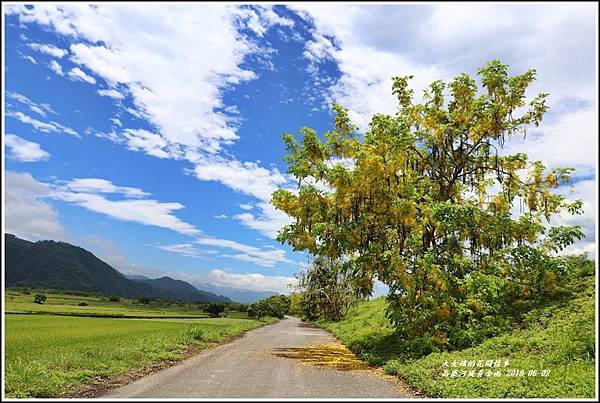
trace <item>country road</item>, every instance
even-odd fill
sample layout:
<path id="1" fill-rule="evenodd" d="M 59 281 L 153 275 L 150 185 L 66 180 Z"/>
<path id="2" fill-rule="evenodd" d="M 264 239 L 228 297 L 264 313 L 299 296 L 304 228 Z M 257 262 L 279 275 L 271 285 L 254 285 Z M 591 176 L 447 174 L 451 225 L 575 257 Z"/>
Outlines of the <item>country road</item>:
<path id="1" fill-rule="evenodd" d="M 279 322 L 247 332 L 244 336 L 229 343 L 207 350 L 177 365 L 160 371 L 122 387 L 110 391 L 99 397 L 104 398 L 296 398 L 350 398 L 354 397 L 389 398 L 413 397 L 412 393 L 393 377 L 384 375 L 379 371 L 371 369 L 356 361 L 354 356 L 342 347 L 333 336 L 321 329 L 307 326 L 296 318 L 287 317 Z"/>

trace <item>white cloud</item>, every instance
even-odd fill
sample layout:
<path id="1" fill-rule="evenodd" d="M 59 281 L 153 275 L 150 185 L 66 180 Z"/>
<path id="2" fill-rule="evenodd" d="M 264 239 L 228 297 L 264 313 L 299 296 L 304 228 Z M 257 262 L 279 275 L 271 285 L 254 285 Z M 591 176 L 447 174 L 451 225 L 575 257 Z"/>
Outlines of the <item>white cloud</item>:
<path id="1" fill-rule="evenodd" d="M 78 178 L 68 181 L 65 185 L 68 189 L 75 192 L 121 194 L 126 197 L 131 198 L 140 198 L 150 196 L 150 193 L 145 192 L 139 188 L 119 186 L 114 185 L 112 182 L 104 179 L 92 178 Z"/>
<path id="2" fill-rule="evenodd" d="M 244 162 L 218 157 L 207 159 L 196 159 L 194 172 L 197 178 L 203 180 L 217 181 L 238 192 L 255 197 L 261 201 L 255 205 L 259 210 L 258 214 L 244 213 L 233 216 L 247 227 L 258 231 L 274 239 L 282 226 L 291 223 L 291 218 L 284 213 L 274 208 L 270 203 L 272 193 L 279 188 L 289 188 L 290 184 L 288 178 L 275 168 L 267 169 L 254 162 Z"/>
<path id="3" fill-rule="evenodd" d="M 49 123 L 40 121 L 40 120 L 31 117 L 19 111 L 7 111 L 6 115 L 17 119 L 24 123 L 32 125 L 36 130 L 46 133 L 55 132 L 61 132 L 78 137 L 79 135 L 74 129 L 64 126 L 56 122 L 52 121 Z"/>
<path id="4" fill-rule="evenodd" d="M 24 6 L 8 7 L 8 12 L 18 13 L 21 23 L 35 22 L 51 28 L 76 42 L 71 45 L 72 61 L 87 68 L 107 81 L 111 87 L 119 84 L 127 88 L 132 96 L 136 109 L 149 119 L 166 141 L 207 152 L 217 152 L 223 144 L 229 144 L 239 137 L 235 132 L 235 121 L 216 111 L 223 106 L 222 91 L 232 85 L 256 78 L 256 73 L 239 67 L 247 55 L 265 52 L 259 46 L 238 32 L 238 27 L 253 13 L 259 17 L 258 24 L 267 28 L 275 24 L 291 25 L 289 20 L 280 18 L 268 7 L 258 7 L 256 12 L 246 12 L 233 5 L 205 5 L 196 7 L 187 5 L 150 5 L 142 10 L 136 5 L 95 5 L 73 4 L 57 6 L 37 4 L 29 9 Z"/>
<path id="5" fill-rule="evenodd" d="M 21 57 L 29 61 L 33 64 L 38 64 L 37 60 L 31 56 L 29 55 L 21 55 Z"/>
<path id="6" fill-rule="evenodd" d="M 237 242 L 232 240 L 206 237 L 201 237 L 194 241 L 198 244 L 228 249 L 242 253 L 225 254 L 219 256 L 231 258 L 256 264 L 265 267 L 274 267 L 278 264 L 283 263 L 293 263 L 292 261 L 286 258 L 285 250 L 274 248 L 276 249 L 261 249 L 257 247 Z"/>
<path id="7" fill-rule="evenodd" d="M 182 244 L 160 245 L 155 246 L 160 249 L 190 257 L 197 258 L 201 256 L 200 252 L 197 250 L 193 244 L 185 243 L 180 243 Z"/>
<path id="8" fill-rule="evenodd" d="M 125 139 L 128 149 L 136 151 L 143 151 L 147 154 L 159 158 L 172 158 L 177 159 L 181 154 L 174 144 L 170 144 L 164 137 L 158 134 L 150 132 L 144 129 L 125 129 L 122 134 Z"/>
<path id="9" fill-rule="evenodd" d="M 114 89 L 102 89 L 97 91 L 99 95 L 109 97 L 115 99 L 124 99 L 124 95 L 120 92 Z"/>
<path id="10" fill-rule="evenodd" d="M 244 225 L 258 231 L 274 240 L 277 236 L 278 232 L 286 225 L 290 224 L 294 221 L 288 215 L 279 210 L 269 203 L 265 202 L 261 202 L 256 205 L 260 211 L 258 215 L 247 213 L 236 214 L 233 218 L 238 220 Z"/>
<path id="11" fill-rule="evenodd" d="M 34 102 L 30 99 L 24 95 L 19 93 L 9 91 L 6 93 L 8 97 L 17 101 L 22 104 L 26 105 L 34 112 L 42 116 L 46 117 L 48 113 L 57 114 L 49 105 L 44 103 L 38 104 Z"/>
<path id="12" fill-rule="evenodd" d="M 51 60 L 48 66 L 49 66 L 50 69 L 58 75 L 63 76 L 64 76 L 64 73 L 61 65 L 55 60 Z"/>
<path id="13" fill-rule="evenodd" d="M 5 134 L 5 144 L 10 150 L 10 157 L 22 162 L 31 162 L 47 160 L 50 158 L 50 154 L 41 148 L 41 146 L 37 143 L 26 140 L 14 134 Z"/>
<path id="14" fill-rule="evenodd" d="M 59 239 L 63 237 L 64 233 L 63 229 L 59 222 L 58 214 L 54 208 L 43 199 L 49 196 L 50 189 L 48 185 L 38 182 L 28 173 L 20 173 L 6 170 L 5 178 L 5 228 L 7 232 L 12 233 L 22 238 L 33 240 L 42 239 Z"/>
<path id="15" fill-rule="evenodd" d="M 51 193 L 52 198 L 75 204 L 94 212 L 103 214 L 119 220 L 131 222 L 168 229 L 185 235 L 194 236 L 200 235 L 201 231 L 192 225 L 176 217 L 172 212 L 185 208 L 182 204 L 176 202 L 166 203 L 151 199 L 141 198 L 149 194 L 137 188 L 117 186 L 108 181 L 101 179 L 87 178 L 83 179 L 77 179 L 62 185 L 57 185 Z M 120 194 L 126 199 L 118 200 L 112 200 L 105 197 L 105 193 Z"/>
<path id="16" fill-rule="evenodd" d="M 261 200 L 270 200 L 272 192 L 284 185 L 288 182 L 284 175 L 279 172 L 276 168 L 269 169 L 262 167 L 255 162 L 241 162 L 237 160 L 227 159 L 220 157 L 213 157 L 209 158 L 202 158 L 195 161 L 195 166 L 194 173 L 198 179 L 212 181 L 217 181 L 237 191 L 257 198 Z"/>
<path id="17" fill-rule="evenodd" d="M 68 72 L 67 76 L 74 81 L 77 81 L 86 82 L 90 84 L 96 84 L 96 79 L 90 76 L 79 68 L 75 67 Z"/>
<path id="18" fill-rule="evenodd" d="M 539 129 L 531 130 L 525 140 L 516 137 L 507 143 L 506 152 L 525 152 L 533 159 L 540 159 L 551 167 L 562 166 L 577 168 L 576 176 L 587 177 L 595 174 L 597 157 L 597 137 L 595 39 L 597 6 L 589 4 L 553 4 L 531 5 L 491 4 L 452 4 L 381 6 L 317 4 L 292 4 L 293 8 L 304 18 L 314 23 L 313 39 L 305 44 L 305 57 L 311 66 L 328 59 L 336 61 L 342 76 L 326 89 L 324 98 L 327 103 L 335 101 L 349 108 L 351 120 L 364 130 L 374 113 L 395 113 L 397 102 L 391 94 L 391 76 L 414 75 L 411 85 L 417 99 L 422 98 L 422 90 L 431 82 L 438 79 L 448 80 L 462 72 L 475 76 L 477 70 L 492 59 L 498 59 L 510 66 L 510 74 L 518 74 L 534 67 L 539 74 L 528 95 L 549 91 L 549 112 Z M 586 213 L 581 222 L 593 227 L 594 217 Z M 584 193 L 583 197 L 588 209 L 594 199 L 592 193 Z M 256 225 L 250 216 L 238 217 Z M 576 107 L 563 106 L 572 101 Z M 334 38 L 334 46 L 328 38 Z"/>
<path id="19" fill-rule="evenodd" d="M 289 284 L 293 284 L 297 282 L 296 278 L 281 276 L 268 276 L 257 273 L 251 273 L 245 274 L 232 272 L 219 269 L 213 269 L 205 275 L 201 276 L 203 281 L 219 286 L 247 289 L 257 291 L 276 291 L 283 294 L 290 294 Z"/>
<path id="20" fill-rule="evenodd" d="M 598 127 L 597 114 L 592 106 L 559 116 L 554 122 L 542 122 L 539 128 L 529 129 L 526 139 L 516 135 L 512 140 L 506 143 L 506 149 L 501 153 L 511 153 L 522 152 L 527 154 L 531 160 L 540 160 L 545 162 L 548 168 L 567 167 L 572 167 L 576 169 L 574 176 L 588 176 L 594 174 L 598 157 Z"/>
<path id="21" fill-rule="evenodd" d="M 374 103 L 366 118 L 377 112 L 387 112 L 374 102 L 376 97 L 389 97 L 391 83 L 390 77 L 394 75 L 413 74 L 416 80 L 423 76 L 429 76 L 414 85 L 419 90 L 433 79 L 448 79 L 461 72 L 472 74 L 489 60 L 497 58 L 509 64 L 515 73 L 534 67 L 539 73 L 535 91 L 547 91 L 551 93 L 551 103 L 556 102 L 565 97 L 577 97 L 595 101 L 595 90 L 592 84 L 595 73 L 594 60 L 596 6 L 579 4 L 514 5 L 506 4 L 453 4 L 382 6 L 349 5 L 342 8 L 335 5 L 308 4 L 289 6 L 315 22 L 314 42 L 324 35 L 336 38 L 340 46 L 331 56 L 339 62 L 342 78 L 331 90 L 346 96 L 339 99 L 351 107 L 355 94 L 369 99 Z M 357 85 L 368 83 L 368 75 L 372 75 L 372 81 L 385 80 L 385 86 Z M 360 66 L 366 66 L 367 72 L 361 71 Z"/>
<path id="22" fill-rule="evenodd" d="M 219 214 L 221 215 L 215 215 L 214 218 L 220 219 L 224 219 L 228 218 L 228 216 L 224 214 Z"/>
<path id="23" fill-rule="evenodd" d="M 128 148 L 161 158 L 186 159 L 196 165 L 196 175 L 199 179 L 218 181 L 235 190 L 263 200 L 269 199 L 273 190 L 287 182 L 276 169 L 264 168 L 253 162 L 241 162 L 234 159 L 217 156 L 224 145 L 232 144 L 238 137 L 236 133 L 239 117 L 231 115 L 232 107 L 223 103 L 223 91 L 236 84 L 257 78 L 256 72 L 239 67 L 249 54 L 267 59 L 274 50 L 260 46 L 239 31 L 240 26 L 250 29 L 260 36 L 273 26 L 290 27 L 294 25 L 293 21 L 279 15 L 269 6 L 242 7 L 217 5 L 194 7 L 174 5 L 145 7 L 143 12 L 136 6 L 96 5 L 92 7 L 81 4 L 56 6 L 37 4 L 30 8 L 16 5 L 8 8 L 8 13 L 18 13 L 21 23 L 36 23 L 49 27 L 73 41 L 70 47 L 71 61 L 85 67 L 106 81 L 110 88 L 122 87 L 130 94 L 135 108 L 126 109 L 138 118 L 148 120 L 153 129 L 124 129 L 121 135 Z M 116 135 L 105 135 L 109 139 L 121 143 L 121 138 Z"/>
<path id="24" fill-rule="evenodd" d="M 39 52 L 44 53 L 57 58 L 61 58 L 65 56 L 68 52 L 65 50 L 57 47 L 53 45 L 47 44 L 32 43 L 27 46 Z"/>
<path id="25" fill-rule="evenodd" d="M 585 235 L 585 238 L 573 245 L 565 249 L 564 253 L 570 254 L 588 252 L 591 256 L 595 256 L 596 246 L 596 210 L 597 206 L 596 195 L 597 188 L 595 180 L 585 180 L 579 181 L 568 187 L 561 188 L 561 192 L 570 202 L 579 199 L 583 201 L 583 215 L 572 215 L 565 213 L 553 218 L 551 222 L 554 225 L 580 225 Z"/>
<path id="26" fill-rule="evenodd" d="M 251 210 L 253 209 L 253 205 L 251 204 L 243 204 L 245 203 L 238 205 L 244 210 Z"/>

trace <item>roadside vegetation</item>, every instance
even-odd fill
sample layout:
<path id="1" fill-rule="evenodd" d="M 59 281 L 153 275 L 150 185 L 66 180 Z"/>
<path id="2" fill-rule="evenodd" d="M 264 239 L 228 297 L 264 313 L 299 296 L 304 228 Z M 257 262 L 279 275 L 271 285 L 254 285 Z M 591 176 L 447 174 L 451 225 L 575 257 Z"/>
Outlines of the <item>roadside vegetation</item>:
<path id="1" fill-rule="evenodd" d="M 385 314 L 387 303 L 383 297 L 361 302 L 353 307 L 342 321 L 337 322 L 321 319 L 317 321 L 319 325 L 329 330 L 359 357 L 370 365 L 381 366 L 389 373 L 398 375 L 416 389 L 431 397 L 480 398 L 520 398 L 524 397 L 557 398 L 594 398 L 596 381 L 595 376 L 595 290 L 594 261 L 574 257 L 571 261 L 579 266 L 571 282 L 563 286 L 564 292 L 562 296 L 552 301 L 539 301 L 521 315 L 503 318 L 507 323 L 506 327 L 499 328 L 469 348 L 450 350 L 434 345 L 419 345 L 422 341 L 406 340 L 397 334 Z M 463 370 L 459 363 L 466 361 L 493 360 L 509 361 L 509 366 L 501 369 L 524 369 L 524 375 L 512 377 L 455 377 L 443 376 L 445 362 L 457 361 L 458 367 L 451 369 Z M 480 333 L 485 326 L 483 321 L 479 325 L 474 322 L 469 330 L 474 334 Z M 528 376 L 529 370 L 538 370 L 538 376 Z M 540 377 L 541 370 L 550 370 L 547 377 Z"/>
<path id="2" fill-rule="evenodd" d="M 579 225 L 555 225 L 570 216 L 582 214 L 583 202 L 563 196 L 575 170 L 567 167 L 549 167 L 505 146 L 515 136 L 526 138 L 529 130 L 540 125 L 547 109 L 545 92 L 530 98 L 526 92 L 536 79 L 535 69 L 510 77 L 507 66 L 494 59 L 478 71 L 479 81 L 462 73 L 449 82 L 435 81 L 417 98 L 410 86 L 412 76 L 392 77 L 392 92 L 399 102 L 396 114 L 375 114 L 364 133 L 351 123 L 348 110 L 334 103 L 334 128 L 322 135 L 304 126 L 298 135 L 284 134 L 288 172 L 299 183 L 297 192 L 282 188 L 273 193 L 272 204 L 294 219 L 278 233 L 278 240 L 313 256 L 313 263 L 298 275 L 300 292 L 292 298 L 291 310 L 305 319 L 323 323 L 364 360 L 399 375 L 424 392 L 437 397 L 593 397 L 595 384 L 594 281 L 595 264 L 583 256 L 565 257 L 564 250 L 585 236 Z M 385 298 L 366 302 L 377 279 L 390 289 Z M 500 371 L 516 370 L 516 375 L 496 375 Z"/>
<path id="3" fill-rule="evenodd" d="M 161 364 L 177 361 L 192 351 L 203 349 L 228 340 L 246 331 L 274 321 L 272 317 L 264 317 L 259 320 L 250 319 L 245 312 L 234 310 L 230 306 L 215 318 L 209 318 L 208 307 L 191 304 L 171 305 L 164 302 L 155 301 L 151 304 L 145 304 L 133 299 L 93 296 L 44 293 L 47 298 L 43 304 L 36 304 L 33 300 L 40 290 L 17 291 L 13 289 L 6 292 L 5 341 L 5 384 L 7 397 L 55 397 L 77 395 L 78 389 L 86 385 L 98 385 L 117 376 L 125 375 Z"/>

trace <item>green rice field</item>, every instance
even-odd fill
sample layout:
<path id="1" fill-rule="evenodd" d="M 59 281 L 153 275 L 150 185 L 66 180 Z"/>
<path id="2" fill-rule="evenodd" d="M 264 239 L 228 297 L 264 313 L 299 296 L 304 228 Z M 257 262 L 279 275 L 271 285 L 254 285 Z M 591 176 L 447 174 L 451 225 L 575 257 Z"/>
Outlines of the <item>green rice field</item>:
<path id="1" fill-rule="evenodd" d="M 178 360 L 190 348 L 206 348 L 225 341 L 248 330 L 258 327 L 273 320 L 249 320 L 243 312 L 229 312 L 230 317 L 220 318 L 208 318 L 194 306 L 137 306 L 131 300 L 109 301 L 100 298 L 53 294 L 47 294 L 47 302 L 42 305 L 31 302 L 35 293 L 27 294 L 8 292 L 6 296 L 5 335 L 5 385 L 6 397 L 56 397 L 71 395 L 84 385 L 97 384 L 114 377 L 132 372 L 161 362 Z M 76 314 L 89 313 L 100 317 L 65 316 L 70 313 Z M 101 317 L 107 315 L 120 314 L 123 318 Z M 197 316 L 197 318 L 176 319 L 183 316 Z M 76 306 L 84 300 L 89 306 Z M 139 316 L 148 317 L 135 319 L 127 316 Z"/>

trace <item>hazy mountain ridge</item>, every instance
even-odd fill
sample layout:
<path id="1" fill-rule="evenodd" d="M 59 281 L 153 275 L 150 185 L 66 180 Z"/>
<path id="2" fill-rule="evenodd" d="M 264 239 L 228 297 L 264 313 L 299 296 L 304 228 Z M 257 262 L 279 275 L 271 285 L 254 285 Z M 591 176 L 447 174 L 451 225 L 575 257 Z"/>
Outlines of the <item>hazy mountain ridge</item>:
<path id="1" fill-rule="evenodd" d="M 225 296 L 237 302 L 247 304 L 252 303 L 265 298 L 281 294 L 275 291 L 257 291 L 232 287 L 224 287 L 202 282 L 195 282 L 191 284 L 198 289 L 206 290 L 216 294 Z"/>

